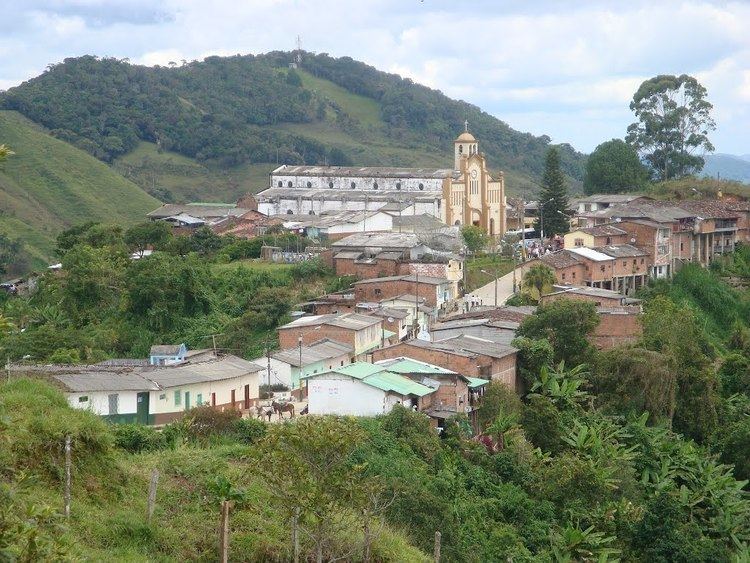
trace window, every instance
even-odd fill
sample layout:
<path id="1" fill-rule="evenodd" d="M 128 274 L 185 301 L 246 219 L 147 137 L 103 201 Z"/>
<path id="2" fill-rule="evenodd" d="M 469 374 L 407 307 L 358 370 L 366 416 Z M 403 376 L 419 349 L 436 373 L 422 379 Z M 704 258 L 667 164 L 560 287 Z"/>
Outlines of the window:
<path id="1" fill-rule="evenodd" d="M 458 147 L 459 154 L 463 154 L 463 145 L 459 145 L 459 149 Z"/>
<path id="2" fill-rule="evenodd" d="M 378 184 L 379 183 L 375 182 L 373 184 L 373 189 L 377 190 L 378 188 Z"/>
<path id="3" fill-rule="evenodd" d="M 196 405 L 200 406 L 201 405 L 203 404 L 202 394 L 198 393 L 196 399 Z"/>
<path id="4" fill-rule="evenodd" d="M 334 183 L 331 181 L 329 181 L 328 186 L 329 188 L 333 188 L 334 187 Z"/>
<path id="5" fill-rule="evenodd" d="M 643 266 L 644 262 L 644 260 L 642 257 L 641 259 L 641 263 Z"/>
<path id="6" fill-rule="evenodd" d="M 119 412 L 119 394 L 108 394 L 108 415 L 117 415 Z"/>
<path id="7" fill-rule="evenodd" d="M 159 400 L 166 400 L 166 394 L 160 394 L 159 396 Z"/>
<path id="8" fill-rule="evenodd" d="M 589 204 L 584 204 L 584 211 L 586 212 L 591 211 L 591 205 Z"/>
<path id="9" fill-rule="evenodd" d="M 564 273 L 563 272 L 561 276 L 563 280 L 566 278 L 566 274 Z"/>
<path id="10" fill-rule="evenodd" d="M 374 290 L 374 294 L 377 296 L 381 295 L 381 289 L 377 288 Z"/>
<path id="11" fill-rule="evenodd" d="M 584 239 L 582 238 L 578 238 L 574 239 L 574 246 L 577 247 L 583 247 L 584 245 Z"/>
<path id="12" fill-rule="evenodd" d="M 572 274 L 572 278 L 575 279 L 576 277 L 576 272 L 573 272 Z"/>
<path id="13" fill-rule="evenodd" d="M 287 186 L 291 188 L 293 185 L 292 181 L 288 181 L 288 182 Z"/>
<path id="14" fill-rule="evenodd" d="M 290 215 L 294 213 L 293 212 L 291 209 L 288 209 L 286 213 L 286 214 Z"/>
<path id="15" fill-rule="evenodd" d="M 420 190 L 424 190 L 424 186 L 423 183 L 419 183 L 418 188 Z"/>
<path id="16" fill-rule="evenodd" d="M 179 391 L 174 391 L 174 402 L 175 406 L 180 406 L 182 401 L 181 402 L 182 394 L 181 396 L 181 391 L 177 390 Z"/>
<path id="17" fill-rule="evenodd" d="M 312 210 L 311 209 L 308 213 L 308 215 L 315 215 L 315 212 Z"/>
<path id="18" fill-rule="evenodd" d="M 88 400 L 88 396 L 81 396 L 78 398 L 78 402 L 80 403 L 87 402 Z"/>
<path id="19" fill-rule="evenodd" d="M 611 243 L 611 237 L 606 237 L 606 245 L 610 245 Z"/>
<path id="20" fill-rule="evenodd" d="M 397 190 L 401 190 L 401 182 L 397 182 L 396 184 L 396 188 Z"/>
<path id="21" fill-rule="evenodd" d="M 625 266 L 627 266 L 627 261 L 623 260 L 623 261 L 622 265 Z"/>
<path id="22" fill-rule="evenodd" d="M 308 181 L 306 184 L 307 188 L 311 188 L 312 186 L 312 182 Z"/>
<path id="23" fill-rule="evenodd" d="M 684 243 L 682 242 L 680 242 L 680 251 L 683 251 L 684 249 Z"/>
<path id="24" fill-rule="evenodd" d="M 637 259 L 633 259 L 633 264 L 634 266 L 637 265 Z"/>
<path id="25" fill-rule="evenodd" d="M 355 189 L 356 188 L 356 184 L 357 183 L 353 182 L 352 181 L 350 185 L 351 189 Z"/>
<path id="26" fill-rule="evenodd" d="M 605 270 L 605 265 L 601 265 L 600 268 L 600 269 L 603 273 Z"/>
<path id="27" fill-rule="evenodd" d="M 283 187 L 283 183 L 282 181 L 278 181 L 278 187 Z"/>
<path id="28" fill-rule="evenodd" d="M 342 360 L 341 359 L 340 365 L 343 366 L 344 365 L 344 361 Z"/>

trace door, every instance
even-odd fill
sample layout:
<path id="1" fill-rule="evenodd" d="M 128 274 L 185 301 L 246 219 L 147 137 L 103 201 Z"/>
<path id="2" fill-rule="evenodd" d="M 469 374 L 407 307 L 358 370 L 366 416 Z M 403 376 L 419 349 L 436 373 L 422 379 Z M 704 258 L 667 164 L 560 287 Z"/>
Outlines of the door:
<path id="1" fill-rule="evenodd" d="M 187 391 L 185 393 L 185 410 L 189 410 L 191 407 L 191 400 L 190 393 L 191 392 Z"/>
<path id="2" fill-rule="evenodd" d="M 244 409 L 249 410 L 250 406 L 250 388 L 248 383 L 244 387 Z"/>
<path id="3" fill-rule="evenodd" d="M 216 406 L 216 394 L 217 393 L 213 392 L 211 394 L 211 406 L 214 407 Z"/>
<path id="4" fill-rule="evenodd" d="M 235 407 L 236 397 L 236 393 L 235 389 L 232 389 L 231 392 L 231 405 L 233 409 Z"/>
<path id="5" fill-rule="evenodd" d="M 136 421 L 140 424 L 144 424 L 144 425 L 149 423 L 149 398 L 150 394 L 147 392 L 138 392 L 137 395 L 137 406 Z"/>

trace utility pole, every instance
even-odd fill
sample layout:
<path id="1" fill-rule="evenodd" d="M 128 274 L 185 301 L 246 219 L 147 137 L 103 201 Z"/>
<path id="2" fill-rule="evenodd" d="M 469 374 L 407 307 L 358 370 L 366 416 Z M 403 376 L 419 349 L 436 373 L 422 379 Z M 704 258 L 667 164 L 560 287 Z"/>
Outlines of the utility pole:
<path id="1" fill-rule="evenodd" d="M 67 519 L 70 517 L 71 497 L 71 468 L 72 464 L 71 453 L 71 437 L 69 434 L 65 439 L 65 444 L 64 448 L 65 456 L 65 475 L 64 498 L 64 515 Z"/>

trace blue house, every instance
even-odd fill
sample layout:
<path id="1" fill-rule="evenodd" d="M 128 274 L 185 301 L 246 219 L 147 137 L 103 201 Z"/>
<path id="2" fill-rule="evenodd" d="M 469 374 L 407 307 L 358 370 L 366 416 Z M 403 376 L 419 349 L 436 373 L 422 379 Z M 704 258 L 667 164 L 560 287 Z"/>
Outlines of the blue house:
<path id="1" fill-rule="evenodd" d="M 151 347 L 149 357 L 149 365 L 167 365 L 185 361 L 187 354 L 187 346 L 183 343 L 178 345 L 155 345 Z"/>

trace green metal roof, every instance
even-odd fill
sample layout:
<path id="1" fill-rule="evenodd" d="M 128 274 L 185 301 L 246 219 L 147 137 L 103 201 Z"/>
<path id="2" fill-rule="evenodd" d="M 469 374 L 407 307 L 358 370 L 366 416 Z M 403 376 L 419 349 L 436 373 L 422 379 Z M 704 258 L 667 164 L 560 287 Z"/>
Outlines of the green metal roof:
<path id="1" fill-rule="evenodd" d="M 383 337 L 385 338 L 389 338 L 396 335 L 396 333 L 392 331 L 385 329 L 383 329 Z"/>
<path id="2" fill-rule="evenodd" d="M 469 388 L 477 388 L 485 385 L 489 383 L 489 381 L 481 378 L 477 378 L 471 377 L 466 376 L 466 380 L 467 378 L 469 382 Z"/>
<path id="3" fill-rule="evenodd" d="M 368 376 L 385 370 L 385 367 L 365 362 L 355 362 L 341 367 L 337 367 L 327 372 L 321 372 L 324 373 L 328 373 L 333 372 L 355 378 L 361 380 Z M 321 374 L 308 374 L 302 377 L 307 378 Z"/>
<path id="4" fill-rule="evenodd" d="M 433 393 L 435 389 L 425 386 L 399 374 L 385 371 L 368 376 L 361 382 L 385 391 L 392 391 L 402 395 L 415 395 L 420 397 Z"/>

